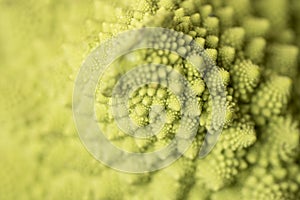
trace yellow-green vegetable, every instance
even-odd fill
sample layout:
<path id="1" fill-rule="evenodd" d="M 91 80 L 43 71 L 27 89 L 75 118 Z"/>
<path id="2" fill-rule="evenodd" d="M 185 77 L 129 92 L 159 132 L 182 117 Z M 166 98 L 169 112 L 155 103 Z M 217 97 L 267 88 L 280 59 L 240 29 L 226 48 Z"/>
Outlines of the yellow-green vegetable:
<path id="1" fill-rule="evenodd" d="M 137 0 L 87 0 L 78 1 L 64 0 L 20 1 L 0 0 L 0 92 L 0 199 L 35 199 L 58 200 L 62 199 L 97 200 L 141 199 L 154 200 L 188 199 L 193 200 L 300 200 L 300 132 L 299 128 L 300 90 L 299 86 L 300 0 Z M 185 77 L 197 99 L 197 109 L 201 111 L 197 134 L 192 144 L 182 157 L 169 166 L 157 171 L 140 174 L 131 174 L 110 169 L 93 158 L 83 146 L 78 136 L 73 119 L 72 106 L 72 95 L 74 83 L 81 64 L 88 54 L 104 41 L 124 31 L 144 27 L 159 27 L 168 28 L 191 36 L 197 44 L 204 48 L 205 54 L 217 68 L 227 93 L 219 98 L 217 89 L 208 91 L 208 84 L 217 85 L 216 74 L 208 74 L 205 80 L 194 67 L 179 56 L 166 50 L 142 50 L 124 55 L 105 72 L 96 91 L 95 108 L 99 125 L 113 144 L 125 150 L 146 153 L 162 148 L 171 141 L 179 127 L 181 106 L 175 95 L 167 88 L 158 84 L 148 84 L 133 92 L 128 101 L 129 116 L 140 128 L 151 123 L 151 105 L 161 105 L 166 111 L 166 123 L 157 135 L 148 139 L 133 139 L 118 128 L 110 109 L 113 88 L 121 76 L 136 65 L 147 63 L 166 64 Z M 206 132 L 223 126 L 223 130 L 215 147 L 204 159 L 198 157 Z M 212 114 L 219 114 L 211 108 L 216 98 L 219 105 L 226 101 L 226 122 L 212 120 Z M 172 41 L 165 37 L 165 47 L 185 54 L 190 50 L 184 40 Z M 163 71 L 149 70 L 149 76 L 166 77 Z M 132 77 L 133 83 L 140 77 Z"/>

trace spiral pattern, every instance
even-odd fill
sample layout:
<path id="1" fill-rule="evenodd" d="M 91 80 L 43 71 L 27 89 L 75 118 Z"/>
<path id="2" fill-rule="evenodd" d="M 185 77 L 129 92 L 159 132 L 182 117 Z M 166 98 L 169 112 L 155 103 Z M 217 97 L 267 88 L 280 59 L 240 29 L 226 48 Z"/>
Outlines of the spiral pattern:
<path id="1" fill-rule="evenodd" d="M 177 105 L 173 106 L 178 113 L 180 122 L 175 135 L 169 143 L 164 147 L 152 152 L 128 152 L 117 147 L 110 142 L 99 127 L 94 109 L 95 92 L 99 78 L 103 76 L 111 63 L 121 56 L 142 49 L 156 50 L 154 52 L 161 50 L 171 52 L 187 60 L 202 77 L 210 94 L 211 115 L 206 126 L 208 132 L 199 153 L 199 158 L 207 155 L 216 143 L 225 122 L 226 108 L 226 93 L 221 74 L 215 64 L 205 52 L 191 37 L 172 30 L 161 28 L 143 28 L 122 33 L 102 44 L 89 55 L 81 68 L 76 80 L 73 97 L 73 108 L 74 116 L 79 135 L 83 143 L 96 159 L 115 169 L 133 173 L 142 173 L 157 170 L 167 166 L 180 157 L 190 146 L 197 132 L 201 117 L 201 110 L 198 105 L 197 94 L 201 89 L 201 84 L 197 81 L 192 85 L 182 74 L 169 65 L 163 60 L 158 60 L 159 63 L 145 63 L 135 67 L 121 76 L 113 87 L 110 106 L 114 120 L 120 130 L 135 138 L 150 138 L 160 133 L 163 129 L 168 115 L 163 106 L 154 102 L 150 105 L 149 122 L 142 126 L 138 125 L 131 117 L 128 106 L 131 96 L 141 87 L 151 84 L 155 84 L 168 89 L 179 103 L 181 109 L 177 110 Z M 140 112 L 147 112 L 142 108 L 136 108 Z"/>

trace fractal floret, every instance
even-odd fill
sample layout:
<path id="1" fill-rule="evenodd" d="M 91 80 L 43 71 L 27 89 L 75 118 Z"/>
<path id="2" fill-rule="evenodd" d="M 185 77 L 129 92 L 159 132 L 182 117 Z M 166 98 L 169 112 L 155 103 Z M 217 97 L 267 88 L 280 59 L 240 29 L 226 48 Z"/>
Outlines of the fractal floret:
<path id="1" fill-rule="evenodd" d="M 15 7 L 15 13 L 4 12 L 0 16 L 13 16 L 12 22 L 18 23 L 17 13 L 28 17 L 14 29 L 10 24 L 1 23 L 0 26 L 11 28 L 11 35 L 28 34 L 26 41 L 21 36 L 14 38 L 18 42 L 10 47 L 0 47 L 0 52 L 14 52 L 21 47 L 32 43 L 36 56 L 21 54 L 21 60 L 7 72 L 1 69 L 5 75 L 0 87 L 7 99 L 0 99 L 4 114 L 0 118 L 6 124 L 1 132 L 8 133 L 1 136 L 1 176 L 0 199 L 70 199 L 117 200 L 121 199 L 176 200 L 300 200 L 300 115 L 298 111 L 300 107 L 300 65 L 299 60 L 300 36 L 300 0 L 133 0 L 117 1 L 91 0 L 75 5 L 67 0 L 62 1 L 35 3 L 30 1 L 19 7 L 14 3 L 0 3 L 0 9 Z M 83 59 L 99 45 L 125 31 L 140 29 L 146 27 L 156 27 L 169 29 L 181 33 L 176 38 L 158 34 L 159 48 L 137 50 L 122 56 L 112 63 L 99 80 L 95 93 L 95 119 L 109 141 L 119 148 L 129 152 L 147 153 L 156 151 L 169 144 L 174 138 L 182 123 L 197 128 L 192 143 L 179 159 L 170 165 L 156 171 L 134 174 L 114 170 L 98 162 L 85 150 L 78 137 L 72 118 L 72 91 L 75 78 Z M 129 117 L 137 127 L 146 127 L 164 118 L 163 127 L 152 126 L 159 133 L 148 138 L 134 138 L 119 127 L 112 109 L 114 88 L 122 76 L 136 67 L 145 64 L 152 66 L 125 80 L 138 84 L 142 80 L 158 79 L 159 83 L 150 82 L 135 89 L 128 99 L 127 106 Z M 197 106 L 189 108 L 200 112 L 198 120 L 182 121 L 182 103 L 164 81 L 168 72 L 159 66 L 166 65 L 186 79 L 193 95 L 185 98 L 194 98 Z M 188 55 L 191 50 L 190 45 L 192 41 L 201 47 L 203 55 L 216 69 L 215 73 L 202 74 L 197 68 L 180 55 Z M 206 135 L 222 129 L 215 145 L 206 156 L 198 156 L 206 141 Z M 17 72 L 21 79 L 6 87 L 4 81 L 12 79 Z M 52 7 L 54 17 L 39 17 L 39 8 L 49 14 Z M 153 105 L 164 109 L 162 116 L 152 112 Z M 28 65 L 28 72 L 20 73 L 19 65 Z M 222 114 L 221 104 L 225 109 L 224 120 L 214 117 Z M 172 88 L 182 89 L 175 79 Z M 220 95 L 218 83 L 222 85 L 224 93 Z M 70 10 L 65 10 L 66 5 L 70 5 Z M 181 34 L 191 39 L 180 38 Z M 35 8 L 24 10 L 24 6 Z M 78 28 L 76 23 L 85 24 Z M 4 64 L 10 63 L 6 57 Z M 21 164 L 22 170 L 15 166 Z M 9 120 L 15 121 L 10 126 Z"/>

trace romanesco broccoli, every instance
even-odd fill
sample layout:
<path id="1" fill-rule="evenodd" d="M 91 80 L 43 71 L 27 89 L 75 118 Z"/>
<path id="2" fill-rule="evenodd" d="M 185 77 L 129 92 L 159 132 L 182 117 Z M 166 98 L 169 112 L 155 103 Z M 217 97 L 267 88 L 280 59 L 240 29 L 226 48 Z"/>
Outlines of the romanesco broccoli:
<path id="1" fill-rule="evenodd" d="M 141 199 L 239 200 L 300 200 L 300 132 L 299 128 L 300 68 L 299 64 L 300 32 L 300 0 L 139 0 L 111 1 L 101 0 L 73 1 L 69 0 L 53 1 L 16 1 L 0 0 L 0 56 L 2 63 L 0 85 L 1 94 L 0 103 L 1 112 L 0 149 L 1 163 L 0 199 L 92 199 L 96 200 Z M 124 55 L 105 72 L 95 92 L 97 121 L 108 139 L 115 145 L 125 150 L 145 153 L 157 150 L 166 145 L 174 138 L 181 122 L 180 103 L 170 89 L 159 84 L 151 83 L 139 88 L 132 93 L 128 102 L 129 116 L 137 126 L 142 127 L 152 123 L 151 106 L 158 105 L 164 108 L 166 122 L 158 134 L 147 139 L 134 139 L 120 130 L 110 109 L 113 88 L 122 75 L 139 64 L 152 63 L 168 65 L 186 78 L 196 98 L 197 108 L 202 113 L 197 121 L 187 121 L 192 125 L 199 125 L 192 144 L 182 157 L 166 168 L 157 171 L 138 174 L 132 174 L 116 171 L 99 163 L 85 150 L 78 137 L 72 117 L 72 94 L 75 78 L 81 63 L 99 44 L 124 31 L 143 27 L 163 27 L 188 35 L 203 49 L 211 62 L 215 65 L 226 91 L 224 95 L 218 96 L 216 74 L 210 74 L 205 78 L 186 60 L 167 50 L 146 49 Z M 225 126 L 214 148 L 205 158 L 199 158 L 199 152 L 204 142 L 206 131 Z M 160 35 L 166 41 L 163 46 L 185 54 L 189 51 L 187 41 Z M 212 115 L 217 115 L 219 111 L 211 109 L 216 104 L 226 103 L 225 122 L 213 120 Z M 165 71 L 155 68 L 147 72 L 150 77 L 165 77 Z M 136 76 L 129 81 L 137 82 L 140 77 Z M 216 86 L 210 91 L 208 85 Z"/>

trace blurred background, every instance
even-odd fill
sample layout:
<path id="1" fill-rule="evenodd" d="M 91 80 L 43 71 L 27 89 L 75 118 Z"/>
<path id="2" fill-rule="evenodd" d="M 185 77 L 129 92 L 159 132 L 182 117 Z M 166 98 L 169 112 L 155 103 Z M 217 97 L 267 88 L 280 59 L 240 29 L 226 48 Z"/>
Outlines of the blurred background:
<path id="1" fill-rule="evenodd" d="M 81 143 L 75 129 L 71 107 L 74 78 L 84 58 L 92 46 L 99 41 L 98 36 L 101 26 L 100 22 L 110 17 L 113 12 L 109 12 L 109 7 L 116 6 L 112 0 L 107 6 L 103 1 L 87 0 L 43 0 L 39 1 L 31 0 L 27 1 L 17 0 L 0 0 L 0 131 L 0 199 L 4 200 L 15 199 L 82 199 L 99 197 L 96 193 L 101 188 L 109 187 L 101 180 L 108 180 L 100 177 L 103 166 L 92 158 Z"/>

